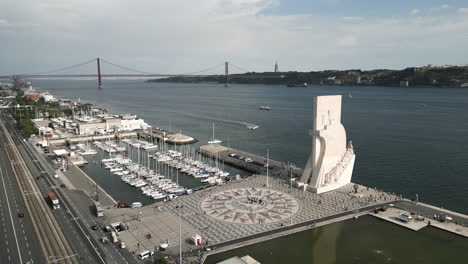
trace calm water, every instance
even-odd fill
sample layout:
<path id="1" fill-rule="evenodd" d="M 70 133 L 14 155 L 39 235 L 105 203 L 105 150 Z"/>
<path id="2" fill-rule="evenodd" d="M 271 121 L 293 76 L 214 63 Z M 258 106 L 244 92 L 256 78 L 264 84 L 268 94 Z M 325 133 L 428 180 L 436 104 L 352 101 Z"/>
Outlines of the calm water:
<path id="1" fill-rule="evenodd" d="M 425 228 L 416 232 L 376 219 L 371 216 L 365 216 L 355 220 L 350 220 L 333 224 L 249 246 L 214 255 L 207 258 L 206 264 L 213 264 L 231 257 L 249 255 L 262 263 L 329 264 L 364 264 L 409 263 L 420 264 L 467 263 L 468 255 L 468 240 L 459 236 L 433 228 Z"/>
<path id="2" fill-rule="evenodd" d="M 216 136 L 232 147 L 263 155 L 269 147 L 271 158 L 281 161 L 290 161 L 303 168 L 311 148 L 311 139 L 308 135 L 311 123 L 313 96 L 327 94 L 352 94 L 352 98 L 343 97 L 343 121 L 349 137 L 353 142 L 357 156 L 353 181 L 366 185 L 402 194 L 410 198 L 418 194 L 421 201 L 462 212 L 468 213 L 468 128 L 468 89 L 448 89 L 426 88 L 413 89 L 370 87 L 325 87 L 289 88 L 282 86 L 250 85 L 232 85 L 228 88 L 215 84 L 189 84 L 145 83 L 141 80 L 105 80 L 105 89 L 97 90 L 95 81 L 35 80 L 33 84 L 62 98 L 79 99 L 107 107 L 116 113 L 121 112 L 136 113 L 153 126 L 179 131 L 198 138 L 204 145 L 211 136 L 212 121 L 216 124 Z M 261 125 L 257 130 L 247 130 L 245 122 Z M 270 105 L 274 110 L 264 111 L 256 109 L 260 105 Z"/>
<path id="3" fill-rule="evenodd" d="M 343 94 L 343 122 L 357 154 L 353 181 L 359 183 L 412 197 L 417 193 L 422 201 L 468 214 L 468 89 L 434 89 L 430 88 L 412 89 L 372 87 L 326 87 L 288 88 L 281 86 L 249 85 L 232 85 L 228 88 L 213 84 L 187 84 L 145 83 L 140 80 L 125 81 L 105 80 L 105 89 L 97 90 L 96 81 L 42 80 L 33 84 L 62 98 L 77 99 L 102 105 L 115 113 L 136 113 L 153 126 L 182 132 L 200 139 L 200 144 L 205 144 L 211 136 L 212 121 L 216 126 L 216 136 L 232 147 L 264 156 L 268 147 L 272 159 L 292 162 L 301 167 L 305 166 L 311 147 L 311 139 L 308 135 L 311 124 L 313 96 L 328 94 Z M 220 256 L 210 257 L 209 263 L 236 255 L 250 254 L 262 263 L 425 263 L 465 263 L 468 258 L 468 240 L 439 230 L 427 229 L 415 232 L 368 217 L 335 224 L 224 253 Z M 138 197 L 139 193 L 132 193 L 118 178 L 99 168 L 98 164 L 91 164 L 87 168 L 104 187 L 125 197 Z M 260 128 L 249 131 L 245 126 L 246 122 L 258 124 Z M 264 111 L 256 109 L 260 105 L 270 105 L 274 110 Z"/>

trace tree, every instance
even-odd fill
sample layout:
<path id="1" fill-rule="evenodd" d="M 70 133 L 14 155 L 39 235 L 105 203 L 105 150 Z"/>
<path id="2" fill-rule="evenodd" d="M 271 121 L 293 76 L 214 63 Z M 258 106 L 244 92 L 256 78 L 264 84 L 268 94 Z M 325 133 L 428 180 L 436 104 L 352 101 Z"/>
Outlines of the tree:
<path id="1" fill-rule="evenodd" d="M 359 185 L 355 184 L 354 183 L 353 187 L 355 191 L 355 193 L 356 195 L 359 188 Z"/>

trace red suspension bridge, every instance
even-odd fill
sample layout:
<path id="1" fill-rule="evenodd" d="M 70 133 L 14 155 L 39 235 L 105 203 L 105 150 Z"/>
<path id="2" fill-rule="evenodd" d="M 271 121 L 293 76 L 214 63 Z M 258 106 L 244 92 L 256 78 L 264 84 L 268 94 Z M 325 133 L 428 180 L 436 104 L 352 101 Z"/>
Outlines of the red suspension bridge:
<path id="1" fill-rule="evenodd" d="M 196 72 L 181 74 L 162 74 L 140 71 L 113 63 L 104 59 L 97 58 L 79 64 L 46 72 L 28 74 L 6 75 L 0 76 L 0 79 L 11 79 L 15 84 L 19 85 L 23 83 L 22 80 L 25 79 L 57 78 L 97 78 L 99 88 L 103 88 L 102 78 L 110 77 L 113 78 L 129 78 L 146 77 L 150 78 L 155 77 L 155 78 L 166 77 L 202 77 L 213 76 L 212 74 L 208 75 L 203 73 L 214 69 L 220 67 L 224 64 L 224 82 L 227 86 L 229 82 L 229 62 L 225 62 Z M 73 69 L 85 65 L 96 62 L 97 69 L 97 73 L 93 74 L 57 74 L 60 72 Z M 109 64 L 121 69 L 132 72 L 133 73 L 113 74 L 103 74 L 101 71 L 101 62 Z M 241 71 L 246 73 L 248 71 L 240 67 L 231 64 L 232 66 Z"/>

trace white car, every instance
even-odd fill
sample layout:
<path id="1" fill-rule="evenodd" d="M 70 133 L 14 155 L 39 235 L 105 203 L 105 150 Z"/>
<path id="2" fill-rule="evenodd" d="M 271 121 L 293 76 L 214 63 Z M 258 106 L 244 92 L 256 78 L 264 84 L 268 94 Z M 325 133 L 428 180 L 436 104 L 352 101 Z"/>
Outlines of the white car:
<path id="1" fill-rule="evenodd" d="M 125 249 L 126 248 L 126 244 L 123 242 L 120 243 L 120 248 Z"/>

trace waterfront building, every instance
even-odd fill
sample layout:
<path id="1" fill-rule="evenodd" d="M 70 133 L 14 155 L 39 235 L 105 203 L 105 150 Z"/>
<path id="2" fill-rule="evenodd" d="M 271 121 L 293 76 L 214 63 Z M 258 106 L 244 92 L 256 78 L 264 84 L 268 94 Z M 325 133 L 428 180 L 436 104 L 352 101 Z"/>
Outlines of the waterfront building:
<path id="1" fill-rule="evenodd" d="M 30 100 L 37 101 L 41 96 L 37 91 L 32 88 L 32 85 L 28 90 L 24 92 L 24 97 Z"/>
<path id="2" fill-rule="evenodd" d="M 355 156 L 351 142 L 347 143 L 346 132 L 344 127 L 341 123 L 341 95 L 333 95 L 331 96 L 316 96 L 314 102 L 314 107 L 313 128 L 310 133 L 312 137 L 312 144 L 313 148 L 302 176 L 300 180 L 299 185 L 316 193 L 322 193 L 340 188 L 351 182 L 352 173 L 355 160 Z"/>
<path id="3" fill-rule="evenodd" d="M 407 80 L 404 80 L 400 81 L 400 87 L 409 87 L 409 81 Z"/>
<path id="4" fill-rule="evenodd" d="M 107 132 L 126 131 L 130 131 L 148 128 L 148 124 L 144 122 L 144 120 L 139 118 L 134 115 L 107 115 L 95 118 L 88 117 L 76 119 L 78 120 L 76 133 L 80 135 L 90 135 L 94 134 Z"/>

